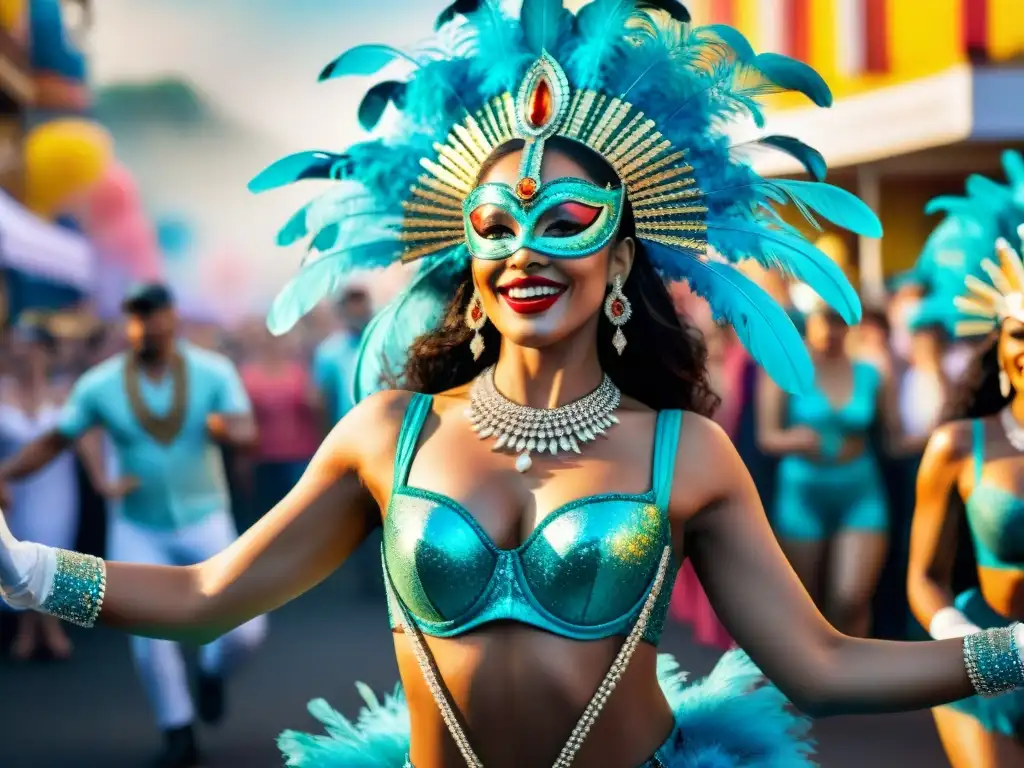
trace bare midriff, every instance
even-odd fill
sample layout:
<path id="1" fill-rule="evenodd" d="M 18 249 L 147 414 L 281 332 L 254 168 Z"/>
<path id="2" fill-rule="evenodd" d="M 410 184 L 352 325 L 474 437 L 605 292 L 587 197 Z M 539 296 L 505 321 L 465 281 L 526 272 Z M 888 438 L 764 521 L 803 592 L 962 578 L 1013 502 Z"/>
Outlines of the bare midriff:
<path id="1" fill-rule="evenodd" d="M 979 567 L 978 571 L 980 590 L 987 604 L 996 612 L 1008 620 L 1024 620 L 1024 570 Z"/>
<path id="2" fill-rule="evenodd" d="M 459 713 L 475 753 L 486 768 L 519 768 L 523 766 L 552 766 L 623 643 L 623 637 L 583 642 L 564 638 L 520 624 L 497 622 L 453 639 L 425 638 L 444 682 Z M 642 642 L 573 763 L 574 768 L 638 768 L 653 755 L 673 731 L 673 714 L 661 690 L 656 674 L 657 650 Z M 397 631 L 394 636 L 399 669 L 411 717 L 411 761 L 416 768 L 465 768 L 465 762 L 450 735 L 415 658 L 409 638 Z"/>

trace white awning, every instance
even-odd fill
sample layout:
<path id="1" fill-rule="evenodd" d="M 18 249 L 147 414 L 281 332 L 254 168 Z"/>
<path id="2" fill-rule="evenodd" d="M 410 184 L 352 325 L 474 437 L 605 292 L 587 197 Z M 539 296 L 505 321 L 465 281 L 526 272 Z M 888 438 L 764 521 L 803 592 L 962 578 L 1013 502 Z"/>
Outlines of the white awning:
<path id="1" fill-rule="evenodd" d="M 733 132 L 734 140 L 741 141 L 767 134 L 793 135 L 823 153 L 830 169 L 878 161 L 898 155 L 970 141 L 993 142 L 1020 141 L 1024 137 L 1024 68 L 1018 66 L 995 69 L 959 65 L 935 75 L 837 100 L 831 110 L 812 107 L 770 112 L 765 129 L 758 131 L 748 124 L 737 126 Z M 752 159 L 755 170 L 766 176 L 792 174 L 802 170 L 799 164 L 782 154 L 765 152 Z"/>
<path id="2" fill-rule="evenodd" d="M 84 237 L 65 228 L 43 221 L 0 190 L 0 265 L 88 292 L 92 289 L 95 265 L 95 255 L 90 242 Z"/>

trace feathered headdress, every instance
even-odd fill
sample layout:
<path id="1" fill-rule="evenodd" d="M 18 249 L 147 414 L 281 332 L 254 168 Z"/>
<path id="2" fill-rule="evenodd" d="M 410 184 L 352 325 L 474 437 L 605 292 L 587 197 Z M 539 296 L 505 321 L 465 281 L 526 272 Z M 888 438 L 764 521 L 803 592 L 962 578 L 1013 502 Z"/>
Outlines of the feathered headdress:
<path id="1" fill-rule="evenodd" d="M 913 327 L 940 326 L 960 338 L 988 334 L 1005 318 L 1012 315 L 1024 320 L 1024 313 L 1016 309 L 1024 288 L 1023 271 L 1019 255 L 1009 243 L 1020 240 L 1024 218 L 1024 160 L 1018 152 L 1008 151 L 1002 155 L 1002 165 L 1009 183 L 1004 185 L 980 175 L 968 176 L 965 196 L 941 196 L 929 202 L 925 213 L 946 212 L 946 216 L 929 237 L 913 271 L 914 278 L 928 292 L 911 323 Z"/>
<path id="2" fill-rule="evenodd" d="M 386 266 L 398 260 L 420 260 L 421 268 L 406 290 L 377 316 L 365 334 L 357 375 L 357 397 L 380 387 L 383 370 L 400 368 L 412 340 L 436 326 L 469 259 L 461 205 L 477 182 L 476 173 L 491 152 L 509 139 L 557 135 L 582 143 L 605 158 L 618 174 L 635 213 L 637 234 L 655 268 L 667 282 L 684 281 L 709 303 L 717 320 L 731 323 L 746 347 L 783 389 L 800 392 L 813 384 L 813 368 L 802 340 L 783 309 L 734 267 L 748 258 L 807 283 L 850 324 L 860 320 L 859 300 L 838 266 L 778 215 L 775 205 L 790 202 L 816 226 L 815 214 L 865 236 L 881 236 L 878 218 L 853 195 L 822 182 L 826 166 L 820 153 L 791 136 L 769 136 L 733 147 L 724 129 L 735 117 L 745 115 L 764 123 L 759 100 L 767 94 L 798 90 L 819 106 L 831 105 L 831 92 L 813 68 L 777 53 L 756 54 L 741 33 L 727 26 L 692 27 L 684 7 L 675 0 L 595 0 L 573 15 L 557 0 L 524 0 L 518 20 L 504 15 L 498 0 L 456 0 L 438 17 L 441 44 L 424 51 L 404 52 L 386 45 L 363 45 L 346 51 L 325 68 L 320 79 L 375 74 L 392 62 L 405 61 L 413 70 L 407 81 L 387 80 L 371 87 L 357 108 L 362 127 L 373 130 L 389 103 L 400 112 L 399 127 L 389 136 L 360 143 L 343 153 L 312 151 L 289 155 L 266 169 L 249 184 L 257 192 L 304 179 L 334 179 L 357 183 L 337 186 L 296 213 L 278 236 L 283 245 L 311 235 L 310 251 L 300 272 L 276 299 L 267 323 L 274 333 L 283 333 L 356 270 Z M 785 152 L 803 163 L 812 181 L 768 180 L 756 174 L 742 156 L 753 147 Z"/>

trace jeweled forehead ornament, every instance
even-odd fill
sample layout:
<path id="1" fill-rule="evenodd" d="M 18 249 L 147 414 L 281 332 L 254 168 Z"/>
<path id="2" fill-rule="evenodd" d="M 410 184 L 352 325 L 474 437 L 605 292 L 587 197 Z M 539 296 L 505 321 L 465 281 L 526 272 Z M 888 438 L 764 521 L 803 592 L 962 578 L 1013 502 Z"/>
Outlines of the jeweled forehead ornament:
<path id="1" fill-rule="evenodd" d="M 1000 237 L 995 246 L 998 263 L 988 259 L 983 260 L 981 265 L 989 279 L 989 283 L 971 275 L 965 278 L 966 294 L 954 298 L 954 303 L 959 312 L 968 318 L 957 322 L 955 329 L 957 336 L 977 336 L 990 332 L 1006 319 L 1011 318 L 1024 322 L 1024 263 L 1020 254 L 1009 242 Z M 1018 237 L 1024 242 L 1024 223 L 1017 228 Z"/>
<path id="2" fill-rule="evenodd" d="M 517 139 L 524 142 L 515 194 L 526 205 L 538 195 L 545 142 L 555 136 L 579 142 L 604 158 L 618 176 L 632 205 L 638 239 L 669 245 L 700 259 L 707 251 L 706 205 L 684 151 L 676 148 L 638 108 L 620 98 L 590 89 L 573 89 L 560 65 L 546 52 L 529 68 L 514 97 L 508 92 L 494 98 L 452 128 L 444 143 L 434 143 L 434 155 L 420 159 L 424 171 L 403 203 L 404 219 L 400 237 L 405 245 L 401 260 L 410 262 L 465 243 L 463 202 L 478 184 L 484 163 L 500 146 Z"/>

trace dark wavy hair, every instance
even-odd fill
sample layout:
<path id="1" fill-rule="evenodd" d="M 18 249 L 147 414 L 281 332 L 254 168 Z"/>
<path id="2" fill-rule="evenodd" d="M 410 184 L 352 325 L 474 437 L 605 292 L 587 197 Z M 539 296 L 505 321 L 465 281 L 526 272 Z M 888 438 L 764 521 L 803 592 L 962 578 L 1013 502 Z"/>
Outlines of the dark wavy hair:
<path id="1" fill-rule="evenodd" d="M 1000 333 L 997 329 L 982 343 L 953 392 L 948 402 L 943 415 L 943 421 L 984 418 L 996 414 L 1009 404 L 1012 397 L 1004 397 L 1000 391 L 999 382 L 1000 363 L 998 356 L 999 339 Z"/>
<path id="2" fill-rule="evenodd" d="M 632 209 L 627 202 L 616 238 L 633 237 L 637 246 L 632 270 L 622 289 L 632 306 L 632 316 L 624 329 L 629 341 L 621 357 L 611 343 L 615 328 L 601 312 L 597 335 L 599 361 L 603 369 L 623 393 L 656 410 L 684 409 L 710 417 L 720 400 L 712 391 L 707 368 L 707 348 L 701 332 L 678 315 L 672 297 L 637 239 Z M 416 339 L 399 379 L 405 388 L 432 395 L 467 383 L 497 360 L 501 335 L 489 322 L 482 331 L 486 348 L 478 361 L 473 359 L 469 346 L 473 333 L 463 320 L 473 293 L 471 267 L 467 266 L 439 328 Z M 551 138 L 545 145 L 569 156 L 599 185 L 620 184 L 617 175 L 602 157 L 575 142 Z M 489 159 L 480 176 L 499 158 L 522 147 L 521 140 L 505 144 Z"/>

